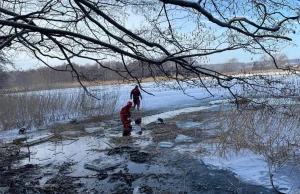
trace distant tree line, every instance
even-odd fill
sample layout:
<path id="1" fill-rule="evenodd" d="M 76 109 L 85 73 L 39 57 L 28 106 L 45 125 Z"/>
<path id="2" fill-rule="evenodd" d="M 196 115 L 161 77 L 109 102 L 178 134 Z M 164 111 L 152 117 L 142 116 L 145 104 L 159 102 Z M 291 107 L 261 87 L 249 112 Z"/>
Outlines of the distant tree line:
<path id="1" fill-rule="evenodd" d="M 73 74 L 72 67 L 67 64 L 64 64 L 57 66 L 53 69 L 45 67 L 23 71 L 18 70 L 14 71 L 7 72 L 0 68 L 0 87 L 4 89 L 10 89 L 18 91 L 26 90 L 45 89 L 57 88 L 64 87 L 73 82 L 77 83 L 77 75 Z M 81 81 L 93 82 L 114 81 L 120 81 L 124 80 L 124 77 L 129 76 L 127 77 L 133 76 L 139 78 L 145 78 L 155 76 L 164 76 L 160 69 L 163 68 L 163 71 L 171 75 L 176 71 L 176 65 L 170 63 L 166 63 L 162 68 L 162 66 L 155 68 L 146 68 L 151 64 L 140 63 L 136 61 L 132 62 L 128 66 L 124 67 L 123 63 L 114 61 L 109 62 L 105 62 L 104 66 L 100 66 L 97 64 L 86 65 L 72 64 L 75 68 L 80 77 Z M 182 74 L 184 71 L 182 68 Z"/>
<path id="2" fill-rule="evenodd" d="M 225 62 L 220 64 L 209 65 L 211 69 L 213 69 L 216 71 L 224 73 L 230 73 L 239 72 L 237 73 L 255 71 L 269 70 L 273 70 L 277 69 L 273 64 L 273 58 L 270 57 L 266 55 L 262 55 L 258 61 L 254 61 L 250 63 L 245 63 L 241 62 L 236 58 L 232 58 Z M 300 63 L 292 65 L 286 54 L 274 54 L 273 57 L 275 58 L 276 62 L 278 65 L 278 67 L 287 69 L 290 68 L 295 68 L 299 67 Z"/>
<path id="3" fill-rule="evenodd" d="M 85 65 L 73 64 L 73 68 L 76 68 L 81 80 L 91 82 L 116 81 L 128 80 L 132 77 L 139 78 L 157 77 L 162 76 L 168 78 L 179 72 L 178 76 L 187 76 L 190 72 L 172 62 L 168 62 L 162 65 L 150 68 L 150 64 L 144 62 L 134 61 L 125 66 L 122 62 L 113 61 L 109 61 L 101 65 L 97 64 Z M 65 87 L 67 83 L 77 82 L 77 75 L 73 74 L 72 67 L 67 64 L 61 64 L 63 65 L 56 66 L 54 70 L 50 68 L 46 67 L 24 71 L 19 70 L 15 71 L 7 72 L 0 68 L 0 88 L 19 90 L 47 89 Z M 270 58 L 264 55 L 259 60 L 252 63 L 244 63 L 240 62 L 235 57 L 223 63 L 219 64 L 211 64 L 203 65 L 196 61 L 192 62 L 192 59 L 190 59 L 194 66 L 200 66 L 209 68 L 222 73 L 237 73 L 261 70 L 266 70 L 275 69 L 275 68 Z M 290 65 L 289 60 L 285 54 L 275 55 L 277 62 L 280 66 L 287 67 Z M 128 79 L 124 79 L 124 77 L 128 77 Z M 133 78 L 132 81 L 136 81 Z"/>

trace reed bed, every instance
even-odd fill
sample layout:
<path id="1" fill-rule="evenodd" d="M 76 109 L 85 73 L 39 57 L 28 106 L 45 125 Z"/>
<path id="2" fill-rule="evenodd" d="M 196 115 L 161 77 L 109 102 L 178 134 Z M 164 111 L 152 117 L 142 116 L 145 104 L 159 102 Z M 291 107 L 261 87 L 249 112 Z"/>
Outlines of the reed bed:
<path id="1" fill-rule="evenodd" d="M 32 92 L 26 92 L 0 95 L 0 130 L 6 130 L 23 127 L 28 128 L 37 128 L 51 124 L 51 123 L 61 121 L 61 122 L 68 121 L 72 119 L 83 118 L 87 117 L 107 114 L 111 114 L 114 112 L 117 100 L 119 95 L 118 92 L 104 91 L 106 90 L 97 91 L 93 93 L 98 99 L 86 95 L 83 89 L 72 90 L 64 89 L 59 90 L 48 90 Z"/>

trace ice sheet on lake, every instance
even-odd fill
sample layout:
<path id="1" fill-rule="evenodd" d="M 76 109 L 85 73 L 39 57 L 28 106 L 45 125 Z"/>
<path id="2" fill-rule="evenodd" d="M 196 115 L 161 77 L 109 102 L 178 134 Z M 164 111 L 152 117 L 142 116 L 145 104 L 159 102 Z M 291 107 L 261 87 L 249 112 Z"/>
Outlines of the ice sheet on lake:
<path id="1" fill-rule="evenodd" d="M 193 139 L 192 137 L 180 134 L 179 133 L 175 139 L 175 142 L 178 143 L 189 142 L 193 142 L 194 141 L 194 137 Z"/>
<path id="2" fill-rule="evenodd" d="M 158 145 L 159 147 L 164 148 L 169 148 L 173 147 L 174 143 L 170 142 L 159 142 Z"/>
<path id="3" fill-rule="evenodd" d="M 200 122 L 186 121 L 176 121 L 176 124 L 179 128 L 184 129 L 188 129 L 197 127 L 201 125 L 201 124 Z"/>
<path id="4" fill-rule="evenodd" d="M 97 159 L 93 161 L 85 163 L 84 166 L 84 168 L 91 170 L 93 170 L 99 172 L 104 172 L 108 170 L 113 169 L 119 166 L 125 161 L 120 158 L 116 159 L 117 158 L 109 158 L 109 156 L 108 156 L 104 159 Z"/>
<path id="5" fill-rule="evenodd" d="M 53 133 L 42 131 L 28 132 L 24 134 L 20 134 L 19 135 L 18 130 L 14 130 L 10 131 L 6 131 L 2 133 L 0 133 L 0 141 L 2 140 L 3 143 L 12 143 L 14 139 L 23 138 L 27 138 L 27 139 L 24 143 L 28 144 L 29 145 L 36 143 L 37 143 L 40 141 L 46 140 L 51 138 L 54 136 Z"/>
<path id="6" fill-rule="evenodd" d="M 95 133 L 100 132 L 104 130 L 104 127 L 99 126 L 97 127 L 86 127 L 84 128 L 85 132 L 90 133 Z"/>
<path id="7" fill-rule="evenodd" d="M 210 105 L 208 106 L 192 107 L 180 109 L 172 111 L 170 111 L 159 114 L 143 117 L 143 119 L 142 124 L 145 125 L 150 124 L 148 123 L 156 122 L 158 118 L 166 119 L 174 117 L 179 115 L 183 113 L 186 113 L 199 111 L 208 109 L 220 106 L 218 105 Z"/>

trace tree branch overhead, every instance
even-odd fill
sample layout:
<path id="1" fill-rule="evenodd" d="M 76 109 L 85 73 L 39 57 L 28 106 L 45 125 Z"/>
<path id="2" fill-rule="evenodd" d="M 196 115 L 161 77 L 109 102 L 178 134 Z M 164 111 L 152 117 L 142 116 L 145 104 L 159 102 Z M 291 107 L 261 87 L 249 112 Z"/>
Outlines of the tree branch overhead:
<path id="1" fill-rule="evenodd" d="M 91 61 L 113 71 L 117 72 L 126 79 L 141 82 L 143 75 L 133 74 L 127 64 L 122 68 L 113 68 L 103 65 L 105 60 L 118 61 L 124 64 L 140 63 L 141 72 L 150 71 L 154 77 L 153 72 L 157 72 L 171 80 L 182 81 L 199 78 L 199 85 L 204 77 L 210 77 L 219 81 L 230 81 L 237 78 L 212 70 L 202 65 L 209 57 L 235 50 L 241 50 L 251 53 L 264 53 L 270 56 L 275 52 L 280 50 L 291 42 L 291 34 L 298 33 L 298 27 L 292 23 L 299 20 L 298 10 L 300 6 L 298 1 L 287 1 L 283 0 L 281 4 L 269 1 L 240 1 L 234 0 L 229 2 L 220 0 L 194 1 L 172 0 L 161 0 L 151 1 L 147 0 L 97 1 L 85 0 L 63 1 L 41 0 L 16 1 L 4 0 L 0 3 L 0 51 L 4 53 L 19 52 L 40 60 L 45 57 L 66 61 L 72 67 L 72 59 L 79 58 Z M 274 64 L 278 67 L 275 59 Z M 72 71 L 76 72 L 76 67 Z M 221 87 L 226 87 L 221 83 Z"/>

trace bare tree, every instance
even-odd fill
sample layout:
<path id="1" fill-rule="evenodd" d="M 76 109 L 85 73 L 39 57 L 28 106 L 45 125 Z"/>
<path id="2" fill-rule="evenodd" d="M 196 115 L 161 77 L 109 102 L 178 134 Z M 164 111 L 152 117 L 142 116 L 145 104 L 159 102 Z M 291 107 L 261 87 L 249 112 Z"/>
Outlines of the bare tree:
<path id="1" fill-rule="evenodd" d="M 7 86 L 8 78 L 9 77 L 7 73 L 8 72 L 5 72 L 0 66 L 0 89 L 2 89 L 6 87 Z"/>
<path id="2" fill-rule="evenodd" d="M 233 59 L 229 59 L 226 63 L 223 64 L 222 72 L 232 72 L 237 71 L 237 66 L 238 60 L 235 58 L 231 58 Z"/>
<path id="3" fill-rule="evenodd" d="M 209 77 L 235 96 L 232 90 L 233 82 L 238 82 L 255 87 L 247 78 L 223 74 L 207 67 L 197 65 L 194 61 L 205 61 L 209 57 L 219 53 L 237 50 L 258 54 L 264 53 L 272 58 L 273 65 L 279 69 L 273 54 L 292 42 L 290 35 L 297 32 L 297 26 L 299 22 L 299 2 L 295 0 L 270 1 L 260 0 L 251 1 L 245 0 L 234 0 L 230 1 L 216 0 L 183 1 L 179 0 L 115 0 L 110 1 L 104 0 L 95 1 L 89 0 L 60 1 L 50 0 L 1 0 L 0 5 L 0 51 L 8 53 L 25 53 L 39 60 L 47 66 L 58 71 L 70 71 L 75 78 L 81 83 L 80 76 L 73 62 L 78 58 L 89 60 L 106 69 L 113 71 L 127 80 L 140 83 L 144 80 L 142 75 L 137 76 L 128 65 L 135 61 L 139 61 L 138 72 L 143 72 L 144 68 L 149 72 L 157 72 L 171 80 L 175 80 L 178 88 L 184 90 L 183 84 L 204 88 L 203 77 Z M 63 70 L 50 66 L 45 58 L 59 59 L 66 62 L 68 67 Z M 107 60 L 121 61 L 122 66 L 107 66 L 103 62 Z M 170 61 L 172 65 L 172 73 L 170 73 Z M 198 78 L 198 82 L 189 80 Z M 149 73 L 155 78 L 156 74 Z M 134 19 L 142 22 L 133 22 Z M 205 89 L 210 93 L 209 88 Z"/>
<path id="4" fill-rule="evenodd" d="M 274 55 L 274 57 L 276 60 L 279 66 L 283 68 L 291 68 L 290 65 L 289 59 L 288 58 L 286 54 L 281 54 L 283 53 Z"/>
<path id="5" fill-rule="evenodd" d="M 9 76 L 7 72 L 5 70 L 5 65 L 9 63 L 10 65 L 11 63 L 6 57 L 4 53 L 0 50 L 0 89 L 2 89 L 6 87 L 7 87 Z"/>
<path id="6" fill-rule="evenodd" d="M 273 55 L 271 57 L 267 55 L 262 55 L 260 58 L 259 62 L 254 65 L 253 66 L 253 70 L 266 70 L 275 69 L 275 67 L 273 64 L 273 59 L 275 60 L 280 70 L 281 69 L 287 69 L 292 68 L 288 65 L 290 65 L 289 60 L 286 54 L 281 53 L 277 53 Z"/>

